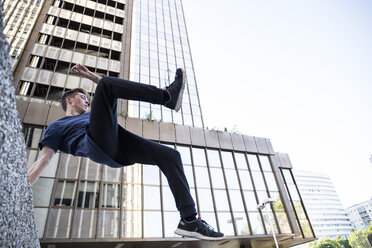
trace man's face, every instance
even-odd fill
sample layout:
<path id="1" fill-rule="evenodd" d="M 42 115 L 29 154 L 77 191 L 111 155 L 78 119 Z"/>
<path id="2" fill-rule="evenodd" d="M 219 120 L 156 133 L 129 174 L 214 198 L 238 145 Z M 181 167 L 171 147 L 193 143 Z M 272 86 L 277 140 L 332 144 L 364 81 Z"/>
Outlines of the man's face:
<path id="1" fill-rule="evenodd" d="M 75 111 L 76 112 L 80 114 L 84 114 L 87 110 L 89 106 L 89 102 L 87 96 L 82 93 L 78 93 L 72 97 L 68 97 L 67 100 L 70 105 L 70 107 L 74 109 Z"/>

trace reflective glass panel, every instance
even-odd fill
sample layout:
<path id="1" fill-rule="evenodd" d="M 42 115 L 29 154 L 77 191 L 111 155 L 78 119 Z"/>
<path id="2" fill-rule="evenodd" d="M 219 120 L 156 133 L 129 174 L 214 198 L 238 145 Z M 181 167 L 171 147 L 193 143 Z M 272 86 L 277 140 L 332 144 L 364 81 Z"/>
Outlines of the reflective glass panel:
<path id="1" fill-rule="evenodd" d="M 107 208 L 120 208 L 119 202 L 120 196 L 120 184 L 112 184 L 104 183 L 103 186 L 103 192 L 102 206 L 100 207 Z"/>
<path id="2" fill-rule="evenodd" d="M 144 211 L 144 237 L 162 237 L 162 227 L 161 212 L 159 211 Z"/>
<path id="3" fill-rule="evenodd" d="M 46 224 L 46 222 L 48 211 L 50 209 L 46 208 L 34 208 L 35 220 L 38 233 L 38 238 L 42 238 L 43 237 Z"/>
<path id="4" fill-rule="evenodd" d="M 248 224 L 247 218 L 246 217 L 245 212 L 234 212 L 234 219 L 237 230 L 237 235 L 250 235 L 250 230 Z"/>
<path id="5" fill-rule="evenodd" d="M 301 227 L 303 231 L 305 238 L 307 238 L 314 237 L 309 221 L 304 219 L 305 220 L 300 220 Z"/>
<path id="6" fill-rule="evenodd" d="M 234 153 L 235 157 L 236 164 L 238 169 L 247 170 L 248 170 L 248 168 L 245 156 L 243 153 Z"/>
<path id="7" fill-rule="evenodd" d="M 268 198 L 268 196 L 267 191 L 256 191 L 258 198 L 259 202 L 262 202 Z"/>
<path id="8" fill-rule="evenodd" d="M 99 196 L 99 183 L 97 182 L 93 182 L 81 181 L 79 185 L 78 200 L 78 202 L 77 207 L 82 208 L 98 208 Z"/>
<path id="9" fill-rule="evenodd" d="M 194 187 L 194 180 L 193 171 L 191 166 L 184 166 L 184 171 L 188 182 L 190 187 Z"/>
<path id="10" fill-rule="evenodd" d="M 80 175 L 80 179 L 89 180 L 100 180 L 101 178 L 101 165 L 96 163 L 95 162 L 91 160 L 86 158 L 82 158 L 81 168 Z"/>
<path id="11" fill-rule="evenodd" d="M 152 209 L 156 210 L 160 209 L 160 187 L 156 186 L 144 186 L 144 209 Z"/>
<path id="12" fill-rule="evenodd" d="M 121 168 L 112 168 L 108 166 L 103 166 L 102 171 L 103 171 L 103 175 L 102 180 L 105 181 L 116 182 L 120 182 L 121 176 Z"/>
<path id="13" fill-rule="evenodd" d="M 222 151 L 221 153 L 223 165 L 224 168 L 235 169 L 234 163 L 233 159 L 232 154 L 231 152 Z"/>
<path id="14" fill-rule="evenodd" d="M 253 187 L 250 174 L 249 171 L 245 170 L 238 170 L 241 186 L 243 190 L 253 190 Z"/>
<path id="15" fill-rule="evenodd" d="M 53 188 L 54 184 L 54 179 L 43 178 L 39 178 L 32 186 L 34 205 L 35 206 L 49 206 L 51 198 Z"/>
<path id="16" fill-rule="evenodd" d="M 214 150 L 208 149 L 207 151 L 209 166 L 212 167 L 221 167 L 221 163 L 219 154 L 218 150 Z"/>
<path id="17" fill-rule="evenodd" d="M 210 170 L 212 181 L 213 188 L 220 188 L 224 189 L 226 188 L 224 180 L 223 173 L 221 168 L 210 168 Z"/>
<path id="18" fill-rule="evenodd" d="M 264 228 L 263 228 L 261 216 L 259 212 L 249 212 L 248 215 L 249 215 L 249 219 L 251 226 L 252 230 L 252 234 L 265 234 L 264 232 Z"/>
<path id="19" fill-rule="evenodd" d="M 135 164 L 131 166 L 127 166 L 123 168 L 123 181 L 126 183 L 132 183 L 141 184 L 142 182 L 142 165 L 140 164 Z"/>
<path id="20" fill-rule="evenodd" d="M 260 169 L 258 161 L 256 155 L 254 155 L 248 154 L 247 156 L 249 164 L 250 169 L 253 171 L 260 171 Z"/>
<path id="21" fill-rule="evenodd" d="M 73 206 L 75 198 L 76 186 L 76 182 L 74 181 L 58 181 L 54 200 L 54 206 Z"/>
<path id="22" fill-rule="evenodd" d="M 63 178 L 71 178 L 73 179 L 78 178 L 79 168 L 81 158 L 70 155 L 69 154 L 61 153 L 60 157 L 60 164 L 59 168 L 58 177 Z"/>
<path id="23" fill-rule="evenodd" d="M 196 184 L 198 188 L 203 187 L 210 188 L 210 185 L 208 171 L 207 167 L 195 167 Z"/>
<path id="24" fill-rule="evenodd" d="M 252 171 L 252 175 L 254 183 L 255 189 L 258 190 L 266 190 L 266 188 L 263 178 L 262 173 L 258 171 Z"/>
<path id="25" fill-rule="evenodd" d="M 273 204 L 275 211 L 284 211 L 283 203 L 282 203 L 280 195 L 278 191 L 275 192 L 271 191 L 270 192 L 270 197 L 274 199 L 276 201 Z"/>
<path id="26" fill-rule="evenodd" d="M 271 172 L 264 172 L 264 174 L 268 188 L 269 190 L 278 191 L 278 186 L 277 188 L 276 180 L 273 173 Z"/>
<path id="27" fill-rule="evenodd" d="M 272 170 L 271 165 L 269 159 L 269 157 L 267 156 L 260 155 L 259 157 L 263 171 L 269 171 L 271 172 Z"/>
<path id="28" fill-rule="evenodd" d="M 143 165 L 143 182 L 144 184 L 148 184 L 159 185 L 160 184 L 159 169 L 157 166 L 151 165 Z"/>
<path id="29" fill-rule="evenodd" d="M 133 184 L 124 184 L 123 187 L 123 208 L 126 210 L 140 210 L 142 207 L 142 192 L 141 185 Z"/>
<path id="30" fill-rule="evenodd" d="M 198 193 L 199 203 L 199 207 L 200 211 L 214 211 L 212 198 L 210 189 L 205 189 L 199 188 L 197 189 Z"/>
<path id="31" fill-rule="evenodd" d="M 284 176 L 284 178 L 287 184 L 291 184 L 292 183 L 293 185 L 293 180 L 291 175 L 290 170 L 286 169 L 282 169 L 282 172 Z"/>
<path id="32" fill-rule="evenodd" d="M 214 195 L 216 203 L 217 203 L 216 206 L 217 211 L 228 211 L 230 210 L 229 203 L 227 196 L 227 194 L 226 190 L 220 190 L 216 189 L 218 190 L 214 190 Z"/>
<path id="33" fill-rule="evenodd" d="M 46 226 L 46 230 L 45 237 L 48 238 L 70 238 L 71 221 L 73 210 L 71 209 L 56 208 L 52 208 L 49 213 L 49 216 L 48 221 Z"/>
<path id="34" fill-rule="evenodd" d="M 252 191 L 243 191 L 244 195 L 244 197 L 246 205 L 248 212 L 253 211 L 257 211 L 257 203 L 258 205 L 254 192 Z"/>
<path id="35" fill-rule="evenodd" d="M 227 179 L 226 181 L 229 189 L 240 189 L 239 183 L 238 181 L 237 174 L 235 170 L 227 169 L 225 169 L 226 179 Z"/>
<path id="36" fill-rule="evenodd" d="M 101 238 L 118 238 L 119 224 L 119 211 L 113 210 L 100 210 L 99 212 L 98 227 L 98 237 Z"/>
<path id="37" fill-rule="evenodd" d="M 75 238 L 94 238 L 95 236 L 96 231 L 97 215 L 97 211 L 95 210 L 91 210 L 77 209 L 75 212 L 74 216 L 73 225 L 72 237 Z"/>
<path id="38" fill-rule="evenodd" d="M 235 235 L 232 221 L 232 217 L 230 213 L 231 212 L 217 212 L 218 216 L 219 225 L 220 227 L 220 231 L 224 233 L 226 235 Z"/>
<path id="39" fill-rule="evenodd" d="M 138 238 L 142 237 L 142 212 L 140 211 L 123 211 L 122 214 L 123 221 L 122 222 L 122 236 L 126 238 Z"/>
<path id="40" fill-rule="evenodd" d="M 206 166 L 206 160 L 205 153 L 204 149 L 198 148 L 192 148 L 193 159 L 194 165 L 205 166 Z"/>
<path id="41" fill-rule="evenodd" d="M 276 233 L 279 233 L 278 228 L 275 221 L 274 216 L 271 209 L 269 205 L 268 205 L 262 210 L 262 214 L 264 219 L 265 226 L 268 233 L 272 233 L 272 225 Z"/>
<path id="42" fill-rule="evenodd" d="M 173 211 L 174 212 L 169 212 L 165 211 L 164 214 L 164 227 L 165 237 L 180 237 L 174 233 L 174 231 L 178 224 L 180 219 L 180 215 L 179 212 Z"/>
<path id="43" fill-rule="evenodd" d="M 177 146 L 177 150 L 180 152 L 183 164 L 186 165 L 191 165 L 191 161 L 190 148 L 185 146 Z"/>
<path id="44" fill-rule="evenodd" d="M 297 190 L 295 185 L 291 184 L 293 185 L 287 185 L 287 187 L 288 187 L 292 202 L 293 201 L 300 201 L 300 198 Z"/>
<path id="45" fill-rule="evenodd" d="M 288 215 L 284 212 L 280 211 L 276 211 L 276 214 L 279 225 L 282 234 L 283 233 L 289 233 L 293 232 L 291 230 L 287 216 Z"/>
<path id="46" fill-rule="evenodd" d="M 163 205 L 163 209 L 166 211 L 177 211 L 176 204 L 175 206 L 175 201 L 172 193 L 169 187 L 168 186 L 164 186 L 162 187 Z"/>
<path id="47" fill-rule="evenodd" d="M 244 211 L 244 207 L 240 190 L 229 190 L 229 194 L 231 202 L 231 205 L 234 212 Z"/>

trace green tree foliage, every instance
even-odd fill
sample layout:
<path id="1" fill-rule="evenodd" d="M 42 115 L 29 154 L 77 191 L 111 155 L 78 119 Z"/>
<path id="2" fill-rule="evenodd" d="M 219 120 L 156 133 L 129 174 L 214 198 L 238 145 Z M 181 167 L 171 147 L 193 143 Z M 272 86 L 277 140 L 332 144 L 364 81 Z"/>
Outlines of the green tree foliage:
<path id="1" fill-rule="evenodd" d="M 322 241 L 314 242 L 310 243 L 307 247 L 308 248 L 342 248 L 342 246 L 335 240 L 331 240 L 327 237 L 326 237 L 321 240 Z"/>
<path id="2" fill-rule="evenodd" d="M 352 248 L 370 248 L 371 246 L 367 238 L 368 233 L 361 231 L 363 230 L 355 230 L 349 237 L 349 241 Z"/>
<path id="3" fill-rule="evenodd" d="M 352 248 L 349 243 L 349 241 L 339 236 L 335 238 L 337 239 L 331 240 L 327 237 L 325 237 L 321 240 L 316 242 L 312 242 L 306 247 L 309 248 Z"/>
<path id="4" fill-rule="evenodd" d="M 343 237 L 337 236 L 335 240 L 342 248 L 352 248 L 347 239 L 345 240 Z"/>

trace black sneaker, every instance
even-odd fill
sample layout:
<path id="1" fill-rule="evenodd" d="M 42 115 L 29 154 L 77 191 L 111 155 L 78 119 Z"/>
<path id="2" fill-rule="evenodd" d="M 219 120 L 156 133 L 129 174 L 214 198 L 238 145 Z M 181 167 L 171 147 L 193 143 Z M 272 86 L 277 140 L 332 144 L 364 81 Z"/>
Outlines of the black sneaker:
<path id="1" fill-rule="evenodd" d="M 188 222 L 183 219 L 181 219 L 178 225 L 178 227 L 175 231 L 175 234 L 181 235 L 182 236 L 191 237 L 203 240 L 221 240 L 224 238 L 224 234 L 219 232 L 214 231 L 213 227 L 212 227 L 204 221 L 200 219 L 197 219 L 193 221 L 189 222 Z"/>
<path id="2" fill-rule="evenodd" d="M 170 99 L 163 105 L 178 112 L 181 107 L 182 100 L 185 83 L 184 77 L 184 73 L 183 69 L 179 68 L 178 68 L 176 72 L 176 74 L 175 81 L 164 89 L 169 93 Z"/>

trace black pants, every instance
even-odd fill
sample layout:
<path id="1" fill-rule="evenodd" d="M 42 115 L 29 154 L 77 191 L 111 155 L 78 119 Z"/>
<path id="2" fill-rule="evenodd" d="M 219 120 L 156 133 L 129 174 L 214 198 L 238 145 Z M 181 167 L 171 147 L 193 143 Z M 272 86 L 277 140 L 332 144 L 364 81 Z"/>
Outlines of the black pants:
<path id="1" fill-rule="evenodd" d="M 98 144 L 105 153 L 118 162 L 124 165 L 128 165 L 137 163 L 157 165 L 165 175 L 176 202 L 177 208 L 183 218 L 196 214 L 195 204 L 190 192 L 189 186 L 185 175 L 180 155 L 178 151 L 155 142 L 145 139 L 130 132 L 118 125 L 117 118 L 117 98 L 123 99 L 143 101 L 155 104 L 164 104 L 164 91 L 154 86 L 133 82 L 127 80 L 111 77 L 103 77 L 98 83 L 91 106 L 89 130 L 90 137 Z"/>

